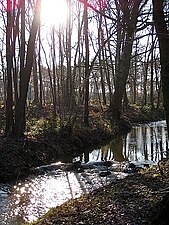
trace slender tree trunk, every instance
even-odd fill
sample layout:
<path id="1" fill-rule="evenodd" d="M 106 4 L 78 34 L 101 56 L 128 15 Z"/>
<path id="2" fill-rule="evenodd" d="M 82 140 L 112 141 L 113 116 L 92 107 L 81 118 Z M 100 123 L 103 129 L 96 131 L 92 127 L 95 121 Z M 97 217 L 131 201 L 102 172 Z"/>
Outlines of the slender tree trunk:
<path id="1" fill-rule="evenodd" d="M 53 75 L 53 118 L 55 122 L 56 116 L 56 64 L 55 59 L 56 59 L 55 44 L 55 35 L 54 28 L 53 26 L 52 33 L 52 48 L 53 52 L 52 55 L 52 59 Z"/>
<path id="2" fill-rule="evenodd" d="M 88 10 L 87 3 L 88 5 L 88 0 L 84 0 L 84 27 L 85 43 L 85 52 L 86 50 L 85 57 L 85 74 L 84 91 L 84 120 L 84 124 L 87 125 L 89 124 L 89 45 L 88 28 L 88 15 L 87 8 Z"/>
<path id="3" fill-rule="evenodd" d="M 13 109 L 12 111 L 13 104 L 13 100 L 12 83 L 12 62 L 11 45 L 12 27 L 12 22 L 11 7 L 11 1 L 9 0 L 7 0 L 7 19 L 6 36 L 6 52 L 7 70 L 7 94 L 5 112 L 6 110 L 6 122 L 5 133 L 7 134 L 11 132 L 12 131 L 13 123 Z"/>
<path id="4" fill-rule="evenodd" d="M 6 74 L 5 70 L 4 61 L 2 53 L 2 51 L 0 51 L 1 63 L 2 69 L 2 73 L 3 87 L 3 96 L 4 106 L 6 102 Z"/>
<path id="5" fill-rule="evenodd" d="M 111 50 L 110 39 L 107 44 L 109 55 L 107 54 L 106 47 L 105 49 L 106 65 L 107 69 L 106 78 L 108 84 L 109 94 L 109 103 L 111 106 L 112 102 L 112 94 L 113 84 L 111 88 L 111 82 L 110 73 L 112 76 L 112 82 L 113 80 L 115 84 L 114 64 L 113 61 L 112 52 L 111 54 Z M 109 33 L 107 22 L 105 17 L 105 25 L 107 37 L 108 39 Z M 111 68 L 111 73 L 110 70 L 110 66 Z"/>
<path id="6" fill-rule="evenodd" d="M 156 107 L 157 109 L 160 108 L 160 99 L 162 102 L 161 97 L 161 76 L 159 76 L 159 68 L 158 70 L 159 64 L 159 59 L 157 58 L 155 62 L 155 73 L 156 79 L 155 78 L 156 82 L 155 88 L 156 87 L 155 91 L 157 94 L 156 98 L 157 102 L 157 106 Z"/>
<path id="7" fill-rule="evenodd" d="M 60 79 L 60 86 L 58 90 L 59 102 L 59 110 L 60 114 L 59 112 L 60 117 L 61 125 L 62 126 L 64 114 L 65 109 L 64 111 L 65 95 L 65 90 L 64 73 L 64 64 L 63 66 L 64 60 L 63 48 L 62 41 L 62 32 L 63 31 L 59 30 L 59 38 L 58 36 L 59 40 L 59 63 Z M 60 93 L 59 91 L 60 89 Z"/>
<path id="8" fill-rule="evenodd" d="M 41 27 L 39 26 L 38 32 L 39 42 L 38 57 L 38 64 L 39 78 L 39 93 L 40 107 L 42 107 L 43 92 L 43 85 L 42 78 L 41 63 Z"/>
<path id="9" fill-rule="evenodd" d="M 103 51 L 104 53 L 103 48 L 101 52 L 100 50 L 98 57 L 99 59 L 100 73 L 101 83 L 102 97 L 103 101 L 103 105 L 106 105 L 106 101 L 105 86 L 105 80 L 103 70 Z M 98 36 L 98 45 L 101 46 L 103 42 L 102 39 L 103 41 L 102 35 L 103 31 L 102 30 L 102 25 L 103 21 L 102 19 L 102 15 L 100 15 L 99 21 Z"/>
<path id="10" fill-rule="evenodd" d="M 38 82 L 37 67 L 36 54 L 34 51 L 33 66 L 33 75 L 32 73 L 33 77 L 33 80 L 34 94 L 33 104 L 37 105 L 39 103 L 38 90 Z"/>
<path id="11" fill-rule="evenodd" d="M 24 28 L 23 21 L 25 24 L 25 0 L 23 0 L 21 4 L 21 8 L 19 9 L 18 10 L 16 15 L 15 9 L 12 14 L 13 15 L 12 26 L 13 31 L 12 46 L 12 56 L 11 56 L 13 60 L 12 68 L 13 72 L 13 79 L 14 97 L 14 104 L 15 106 L 18 99 L 18 77 L 19 65 L 17 60 L 16 51 L 16 39 L 18 35 L 19 31 L 20 15 L 21 13 L 21 39 L 24 39 L 25 34 L 24 32 Z M 25 55 L 25 52 L 22 45 L 21 47 L 20 45 L 20 68 L 22 64 L 21 58 L 23 54 L 23 51 Z M 23 59 L 24 61 L 24 56 Z"/>
<path id="12" fill-rule="evenodd" d="M 134 90 L 133 97 L 133 104 L 137 104 L 137 59 L 138 61 L 137 57 L 138 59 L 137 53 L 138 55 L 138 42 L 136 39 L 136 44 L 135 48 L 136 48 L 135 52 L 134 63 L 134 69 L 133 73 L 134 71 L 133 78 L 133 86 Z"/>
<path id="13" fill-rule="evenodd" d="M 66 45 L 67 49 L 66 47 L 67 52 L 66 50 L 67 66 L 67 71 L 66 88 L 66 100 L 65 98 L 66 104 L 69 108 L 70 110 L 72 103 L 72 78 L 71 61 L 71 35 L 72 31 L 71 31 L 72 29 L 71 24 L 72 26 L 71 15 L 71 7 L 72 5 L 71 0 L 67 0 L 68 13 L 67 26 L 66 43 Z"/>
<path id="14" fill-rule="evenodd" d="M 109 101 L 109 104 L 111 104 L 112 96 L 112 89 L 111 84 L 110 73 L 111 75 L 110 70 L 110 62 L 108 58 L 106 49 L 105 48 L 104 60 L 103 58 L 104 64 L 103 62 L 104 68 L 104 72 L 106 76 L 106 79 L 109 92 L 108 95 L 109 93 L 109 99 L 108 97 Z M 113 66 L 111 66 L 112 70 L 113 72 Z"/>
<path id="15" fill-rule="evenodd" d="M 154 59 L 154 53 L 153 55 L 154 51 L 154 37 L 153 39 L 154 31 L 154 25 L 153 23 L 151 24 L 152 28 L 152 32 L 151 36 L 152 40 L 150 41 L 152 41 L 151 54 L 151 74 L 150 89 L 150 97 L 151 109 L 154 109 L 154 61 L 153 63 Z"/>

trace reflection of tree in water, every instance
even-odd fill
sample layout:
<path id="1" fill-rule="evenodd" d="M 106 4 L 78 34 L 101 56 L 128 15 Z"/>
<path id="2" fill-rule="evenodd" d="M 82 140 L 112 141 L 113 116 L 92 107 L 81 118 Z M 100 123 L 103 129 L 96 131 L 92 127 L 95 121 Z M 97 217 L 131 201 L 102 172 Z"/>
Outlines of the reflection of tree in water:
<path id="1" fill-rule="evenodd" d="M 118 138 L 110 142 L 110 149 L 113 154 L 113 155 L 112 159 L 116 161 L 121 162 L 126 161 L 126 160 L 123 154 L 123 142 L 122 137 L 118 137 Z"/>
<path id="2" fill-rule="evenodd" d="M 101 159 L 102 161 L 106 161 L 111 159 L 110 156 L 111 158 L 110 149 L 110 145 L 108 144 L 104 146 L 101 148 Z"/>

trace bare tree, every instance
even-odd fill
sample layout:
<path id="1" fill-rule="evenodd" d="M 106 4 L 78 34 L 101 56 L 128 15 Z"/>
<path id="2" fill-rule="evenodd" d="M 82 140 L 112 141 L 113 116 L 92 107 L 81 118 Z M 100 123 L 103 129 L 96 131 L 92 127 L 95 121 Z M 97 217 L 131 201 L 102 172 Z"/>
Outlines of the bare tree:
<path id="1" fill-rule="evenodd" d="M 84 121 L 85 125 L 88 125 L 89 123 L 89 91 L 89 74 L 90 76 L 89 69 L 89 45 L 88 28 L 88 0 L 84 0 L 84 28 L 85 44 L 85 77 L 84 90 L 85 92 L 84 97 Z"/>
<path id="2" fill-rule="evenodd" d="M 111 108 L 112 114 L 112 125 L 120 119 L 122 107 L 122 101 L 125 91 L 126 84 L 129 72 L 130 66 L 131 55 L 132 51 L 132 47 L 134 39 L 135 29 L 136 31 L 137 17 L 138 17 L 140 8 L 141 0 L 133 0 L 129 2 L 127 1 L 119 1 L 118 6 L 121 10 L 122 16 L 122 21 L 124 32 L 124 40 L 121 53 L 120 54 L 118 62 L 118 69 L 116 72 L 115 90 L 114 94 Z"/>
<path id="3" fill-rule="evenodd" d="M 35 49 L 35 46 L 36 36 L 40 22 L 40 10 L 41 0 L 37 0 L 36 3 L 35 10 L 35 14 L 33 19 L 28 42 L 27 50 L 27 54 L 26 54 L 24 66 L 22 70 L 20 70 L 20 77 L 19 94 L 18 101 L 17 99 L 15 110 L 15 119 L 13 129 L 13 134 L 18 136 L 22 136 L 25 130 L 26 123 L 25 114 L 25 109 L 27 96 L 29 83 L 32 69 L 33 61 L 33 57 Z"/>
<path id="4" fill-rule="evenodd" d="M 7 13 L 7 18 L 6 35 L 6 54 L 7 72 L 7 90 L 6 107 L 6 133 L 11 131 L 12 130 L 13 122 L 13 109 L 12 111 L 13 103 L 12 85 L 12 59 L 11 42 L 12 22 L 12 15 L 10 10 L 8 10 Z M 11 1 L 9 0 L 7 2 L 7 8 L 10 9 L 11 7 Z"/>
<path id="5" fill-rule="evenodd" d="M 164 105 L 166 116 L 167 125 L 168 131 L 168 136 L 169 134 L 169 37 L 168 39 L 169 33 L 169 28 L 166 19 L 165 14 L 167 11 L 165 13 L 165 3 L 167 3 L 167 1 L 163 0 L 153 0 L 153 15 L 155 27 L 159 42 L 160 55 L 161 73 L 162 87 L 163 95 Z"/>

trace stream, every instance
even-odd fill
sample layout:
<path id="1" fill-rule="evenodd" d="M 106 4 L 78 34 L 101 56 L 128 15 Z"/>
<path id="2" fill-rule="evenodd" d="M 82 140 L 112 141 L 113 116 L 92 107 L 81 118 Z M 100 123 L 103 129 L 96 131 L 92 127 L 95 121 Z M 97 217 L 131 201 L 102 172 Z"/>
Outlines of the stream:
<path id="1" fill-rule="evenodd" d="M 168 141 L 165 121 L 159 121 L 144 125 L 140 125 L 132 128 L 131 132 L 124 136 L 111 141 L 111 142 L 99 148 L 95 148 L 75 158 L 74 162 L 81 161 L 85 169 L 80 171 L 68 170 L 68 166 L 61 162 L 57 162 L 48 166 L 43 166 L 35 169 L 37 173 L 32 173 L 28 178 L 23 181 L 17 181 L 14 183 L 0 183 L 0 225 L 19 225 L 25 222 L 31 222 L 46 213 L 51 208 L 61 204 L 70 199 L 76 198 L 83 194 L 87 193 L 102 186 L 110 183 L 117 179 L 121 179 L 128 175 L 129 170 L 125 170 L 130 163 L 142 167 L 154 165 L 161 159 L 168 157 Z M 103 162 L 111 161 L 111 165 L 102 164 Z"/>

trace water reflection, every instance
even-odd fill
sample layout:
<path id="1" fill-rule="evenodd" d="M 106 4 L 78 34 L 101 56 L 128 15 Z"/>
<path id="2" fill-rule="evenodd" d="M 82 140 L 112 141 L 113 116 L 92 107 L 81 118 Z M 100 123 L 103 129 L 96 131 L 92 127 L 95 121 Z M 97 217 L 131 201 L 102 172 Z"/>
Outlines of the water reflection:
<path id="1" fill-rule="evenodd" d="M 78 158 L 83 162 L 93 161 L 98 160 L 113 160 L 118 162 L 131 161 L 143 161 L 150 160 L 156 162 L 166 157 L 168 153 L 168 140 L 165 121 L 159 121 L 161 122 L 156 122 L 144 125 L 137 126 L 132 128 L 131 132 L 125 136 L 121 137 L 120 136 L 113 140 L 108 144 L 100 148 L 84 154 Z"/>
<path id="2" fill-rule="evenodd" d="M 71 171 L 64 171 L 60 169 L 49 171 L 42 175 L 33 175 L 23 182 L 18 183 L 15 185 L 0 184 L 0 225 L 18 225 L 24 222 L 33 221 L 45 213 L 51 208 L 61 204 L 69 199 L 78 197 L 82 194 L 90 192 L 90 191 L 108 183 L 117 177 L 123 176 L 124 174 L 116 171 L 115 169 L 125 161 L 152 161 L 156 162 L 162 158 L 166 157 L 168 148 L 168 143 L 165 120 L 155 123 L 151 123 L 147 125 L 141 125 L 133 128 L 131 132 L 124 137 L 119 137 L 112 141 L 108 144 L 101 147 L 90 152 L 86 152 L 74 160 L 80 160 L 84 163 L 95 161 L 106 161 L 110 160 L 114 162 L 112 166 L 111 176 L 105 177 L 101 177 L 98 175 L 98 171 L 105 168 L 100 167 L 85 170 L 83 173 L 78 173 Z"/>
<path id="3" fill-rule="evenodd" d="M 110 142 L 110 150 L 113 154 L 112 160 L 114 160 L 120 162 L 127 161 L 127 160 L 124 155 L 123 152 L 123 142 L 122 137 L 118 137 L 118 138 Z"/>
<path id="4" fill-rule="evenodd" d="M 162 159 L 167 156 L 166 155 L 168 150 L 168 141 L 166 129 L 166 125 L 165 121 L 161 121 L 161 122 L 152 123 L 145 125 L 141 125 L 138 127 L 134 127 L 130 133 L 124 137 L 124 150 L 123 150 L 126 156 L 130 161 L 135 160 L 133 161 L 140 160 L 149 160 L 157 162 L 158 161 Z"/>

